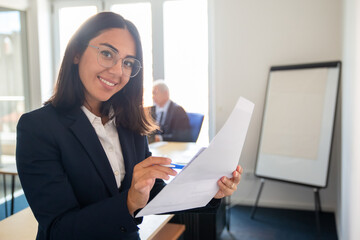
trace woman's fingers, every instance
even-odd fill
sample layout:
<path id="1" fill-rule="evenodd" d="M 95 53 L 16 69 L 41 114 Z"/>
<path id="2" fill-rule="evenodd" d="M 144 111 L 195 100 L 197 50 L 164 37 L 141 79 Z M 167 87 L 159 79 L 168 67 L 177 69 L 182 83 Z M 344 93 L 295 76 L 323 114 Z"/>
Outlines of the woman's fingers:
<path id="1" fill-rule="evenodd" d="M 236 183 L 231 179 L 224 177 L 223 176 L 220 180 L 220 183 L 222 183 L 224 187 L 225 190 L 229 190 L 233 191 L 237 190 L 237 183 Z"/>
<path id="2" fill-rule="evenodd" d="M 158 179 L 162 179 L 167 180 L 170 178 L 169 175 L 174 176 L 178 173 L 174 170 L 168 167 L 156 166 L 152 166 L 147 168 L 142 172 L 142 173 L 137 180 L 140 181 L 149 179 L 153 179 L 154 180 L 158 178 Z"/>
<path id="3" fill-rule="evenodd" d="M 147 167 L 145 167 L 139 166 L 134 168 L 134 174 L 133 172 L 135 182 L 145 179 L 155 179 L 157 178 L 167 180 L 169 179 L 169 175 L 174 176 L 178 173 L 177 172 L 169 167 L 167 167 L 159 165 L 151 165 Z"/>
<path id="4" fill-rule="evenodd" d="M 239 164 L 236 169 L 236 172 L 237 170 L 240 174 L 240 176 L 243 172 L 243 169 Z"/>
<path id="5" fill-rule="evenodd" d="M 232 181 L 228 182 L 224 179 L 226 177 L 222 177 L 218 182 L 219 190 L 215 196 L 213 197 L 217 199 L 223 198 L 223 197 L 232 195 L 233 193 L 236 189 L 236 185 L 231 182 Z"/>
<path id="6" fill-rule="evenodd" d="M 159 157 L 150 157 L 134 166 L 133 173 L 132 183 L 128 195 L 128 205 L 130 213 L 133 213 L 134 210 L 141 208 L 145 206 L 149 198 L 150 192 L 155 183 L 156 179 L 161 179 L 168 180 L 170 175 L 174 176 L 178 173 L 176 171 L 168 167 L 163 166 L 171 163 L 171 160 L 169 158 Z"/>
<path id="7" fill-rule="evenodd" d="M 243 171 L 242 167 L 238 165 L 236 169 L 232 174 L 232 178 L 228 178 L 224 176 L 218 181 L 219 190 L 217 194 L 216 194 L 214 198 L 223 198 L 223 197 L 232 195 L 237 189 L 237 185 L 239 184 L 241 179 L 241 175 Z"/>
<path id="8" fill-rule="evenodd" d="M 232 195 L 233 193 L 237 188 L 237 184 L 236 184 L 229 179 L 225 177 L 222 177 L 218 182 L 219 190 L 215 197 L 216 198 L 221 198 L 223 197 Z"/>
<path id="9" fill-rule="evenodd" d="M 238 170 L 238 167 L 233 173 L 232 175 L 234 176 L 230 179 L 237 185 L 240 183 L 241 178 L 242 168 L 240 168 L 241 171 Z"/>
<path id="10" fill-rule="evenodd" d="M 161 165 L 171 164 L 171 160 L 168 158 L 160 157 L 149 157 L 135 166 L 133 174 L 133 184 L 135 188 L 141 191 L 143 187 L 144 188 L 151 186 L 152 187 L 154 182 L 156 178 L 167 180 L 170 178 L 169 175 L 174 176 L 178 173 L 176 171 L 168 167 L 163 166 Z"/>
<path id="11" fill-rule="evenodd" d="M 157 157 L 151 156 L 146 159 L 138 164 L 136 164 L 142 167 L 148 167 L 154 165 L 167 165 L 171 163 L 171 159 L 163 157 Z"/>

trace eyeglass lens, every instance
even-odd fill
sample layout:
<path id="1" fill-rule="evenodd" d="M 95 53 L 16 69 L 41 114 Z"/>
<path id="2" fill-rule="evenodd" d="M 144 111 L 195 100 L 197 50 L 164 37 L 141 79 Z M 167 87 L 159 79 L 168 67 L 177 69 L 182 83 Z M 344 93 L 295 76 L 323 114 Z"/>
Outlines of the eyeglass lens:
<path id="1" fill-rule="evenodd" d="M 112 67 L 113 66 L 121 59 L 118 54 L 111 49 L 107 47 L 101 46 L 103 47 L 99 47 L 98 58 L 98 63 L 102 66 L 108 68 Z M 123 74 L 127 76 L 132 77 L 136 76 L 140 70 L 141 66 L 141 63 L 136 59 L 131 57 L 127 57 L 123 59 L 122 60 L 122 65 Z"/>

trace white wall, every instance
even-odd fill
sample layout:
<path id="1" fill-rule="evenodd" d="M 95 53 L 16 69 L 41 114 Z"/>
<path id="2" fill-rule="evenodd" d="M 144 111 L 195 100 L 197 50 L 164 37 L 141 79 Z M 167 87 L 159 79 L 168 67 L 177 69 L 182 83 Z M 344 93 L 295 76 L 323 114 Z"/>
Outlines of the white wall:
<path id="1" fill-rule="evenodd" d="M 238 190 L 232 198 L 232 203 L 254 204 L 260 181 L 253 176 L 260 131 L 268 73 L 270 66 L 306 63 L 337 60 L 341 60 L 342 52 L 342 2 L 338 0 L 301 0 L 233 0 L 219 1 L 213 0 L 211 10 L 214 14 L 212 21 L 214 25 L 212 30 L 214 38 L 213 67 L 215 67 L 213 79 L 214 83 L 215 101 L 216 130 L 220 129 L 229 115 L 239 96 L 244 96 L 255 103 L 254 113 L 241 158 L 240 163 L 246 170 Z M 313 209 L 314 205 L 313 189 L 301 186 L 271 181 L 266 181 L 260 201 L 260 205 L 271 206 Z M 340 119 L 338 117 L 334 152 L 330 170 L 329 187 L 320 191 L 322 207 L 326 210 L 335 210 L 337 205 L 338 185 L 340 150 Z"/>
<path id="2" fill-rule="evenodd" d="M 359 185 L 360 181 L 360 148 L 359 146 L 360 140 L 360 72 L 359 68 L 360 64 L 360 2 L 356 0 L 346 0 L 344 6 L 344 36 L 343 61 L 344 65 L 343 72 L 343 93 L 342 130 L 343 134 L 342 139 L 342 160 L 341 201 L 339 204 L 339 211 L 341 216 L 340 220 L 339 233 L 340 239 L 347 240 L 355 240 L 360 239 L 360 230 L 359 226 L 360 210 L 360 189 Z"/>

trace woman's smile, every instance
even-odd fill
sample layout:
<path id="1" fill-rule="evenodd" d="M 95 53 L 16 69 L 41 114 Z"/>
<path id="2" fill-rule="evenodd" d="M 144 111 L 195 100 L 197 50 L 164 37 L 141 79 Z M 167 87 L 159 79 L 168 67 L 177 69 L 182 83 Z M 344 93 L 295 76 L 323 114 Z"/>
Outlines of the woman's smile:
<path id="1" fill-rule="evenodd" d="M 118 83 L 112 82 L 114 81 L 107 80 L 100 76 L 98 76 L 98 78 L 101 82 L 105 84 L 105 86 L 112 87 L 116 86 Z"/>

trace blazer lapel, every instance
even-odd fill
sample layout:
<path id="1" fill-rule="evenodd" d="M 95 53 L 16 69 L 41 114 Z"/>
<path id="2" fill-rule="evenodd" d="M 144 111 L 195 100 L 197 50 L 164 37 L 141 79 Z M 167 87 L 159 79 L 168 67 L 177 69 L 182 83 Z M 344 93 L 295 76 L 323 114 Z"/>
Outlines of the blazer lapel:
<path id="1" fill-rule="evenodd" d="M 136 154 L 134 146 L 134 137 L 131 131 L 120 126 L 116 129 L 118 129 L 119 138 L 123 156 L 124 160 L 125 168 L 126 173 L 121 185 L 120 191 L 122 191 L 130 188 L 132 179 L 133 171 L 133 169 L 136 163 Z"/>
<path id="2" fill-rule="evenodd" d="M 93 127 L 88 119 L 84 113 L 80 110 L 75 117 L 75 121 L 70 127 L 70 128 L 74 134 L 78 139 L 85 149 L 93 163 L 97 169 L 99 174 L 105 183 L 110 193 L 113 195 L 117 194 L 118 192 L 115 178 L 109 162 L 96 133 Z"/>

